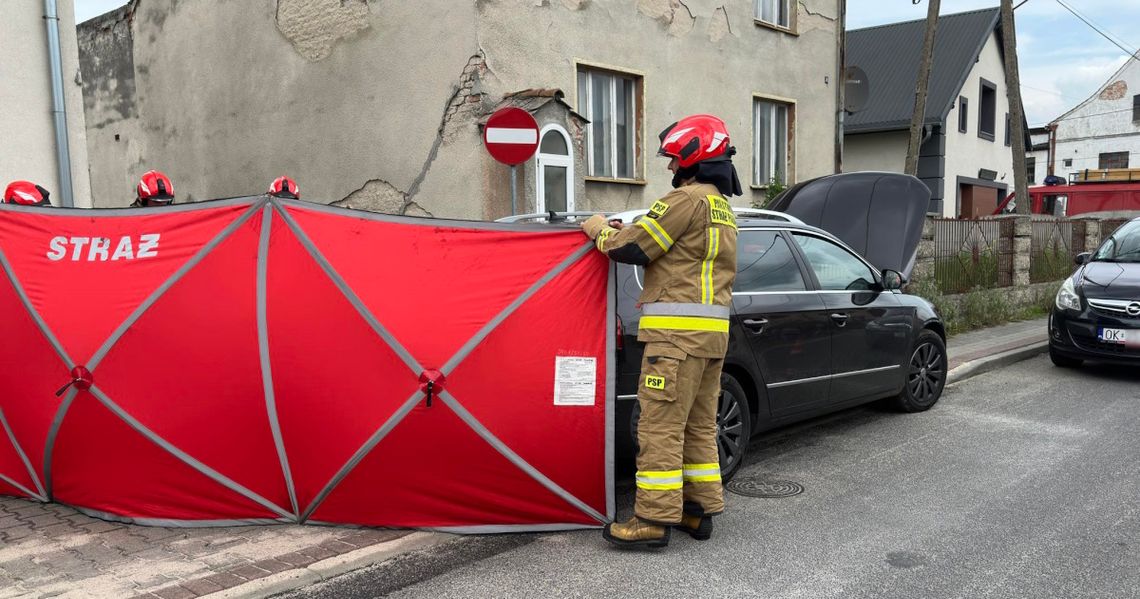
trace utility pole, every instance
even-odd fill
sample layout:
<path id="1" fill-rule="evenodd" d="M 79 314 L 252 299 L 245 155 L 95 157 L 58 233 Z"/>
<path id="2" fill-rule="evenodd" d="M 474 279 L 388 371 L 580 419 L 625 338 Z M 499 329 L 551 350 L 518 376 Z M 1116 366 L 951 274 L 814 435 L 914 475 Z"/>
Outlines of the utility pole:
<path id="1" fill-rule="evenodd" d="M 917 175 L 917 168 L 928 92 L 930 73 L 933 60 L 934 43 L 940 5 L 940 0 L 928 0 L 928 12 L 920 66 L 916 83 L 914 111 L 910 125 L 909 140 L 904 170 L 906 174 Z M 918 0 L 913 0 L 914 4 L 918 4 Z"/>
<path id="2" fill-rule="evenodd" d="M 1011 124 L 1011 149 L 1013 161 L 1016 214 L 1030 214 L 1030 206 L 1027 191 L 1026 155 L 1024 140 L 1025 134 L 1023 125 L 1024 115 L 1020 91 L 1020 82 L 1016 49 L 1016 39 L 1014 17 L 1014 8 L 1011 0 L 1001 0 L 1001 30 L 1003 41 L 1004 64 L 1006 76 L 1007 94 Z"/>

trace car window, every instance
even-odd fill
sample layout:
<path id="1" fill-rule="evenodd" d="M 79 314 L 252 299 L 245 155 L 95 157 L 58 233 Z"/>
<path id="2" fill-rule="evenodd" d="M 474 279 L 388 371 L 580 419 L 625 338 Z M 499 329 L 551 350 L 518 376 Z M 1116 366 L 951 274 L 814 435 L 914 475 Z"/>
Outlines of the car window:
<path id="1" fill-rule="evenodd" d="M 822 238 L 801 234 L 793 234 L 797 243 L 801 248 L 807 261 L 816 275 L 823 290 L 868 290 L 874 288 L 875 280 L 873 273 L 862 261 L 842 247 Z"/>
<path id="2" fill-rule="evenodd" d="M 1132 262 L 1140 262 L 1140 220 L 1123 225 L 1108 238 L 1097 251 L 1094 260 L 1103 261 Z"/>
<path id="3" fill-rule="evenodd" d="M 739 233 L 737 244 L 737 275 L 734 286 L 735 292 L 778 291 L 798 291 L 808 289 L 791 250 L 786 241 L 775 231 L 744 230 Z"/>

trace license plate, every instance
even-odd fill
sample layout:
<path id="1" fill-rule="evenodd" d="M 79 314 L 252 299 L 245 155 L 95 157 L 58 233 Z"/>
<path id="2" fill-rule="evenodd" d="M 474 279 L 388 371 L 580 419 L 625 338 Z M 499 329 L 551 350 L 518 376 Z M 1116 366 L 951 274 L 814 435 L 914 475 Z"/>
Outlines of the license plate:
<path id="1" fill-rule="evenodd" d="M 1100 328 L 1098 332 L 1098 337 L 1102 342 L 1125 345 L 1128 337 L 1128 330 L 1122 329 Z"/>

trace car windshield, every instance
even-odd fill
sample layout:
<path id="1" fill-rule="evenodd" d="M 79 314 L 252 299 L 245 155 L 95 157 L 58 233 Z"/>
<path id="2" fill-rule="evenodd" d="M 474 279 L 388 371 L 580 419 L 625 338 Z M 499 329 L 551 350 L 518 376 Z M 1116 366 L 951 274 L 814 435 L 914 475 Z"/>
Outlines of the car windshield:
<path id="1" fill-rule="evenodd" d="M 1124 225 L 1102 244 L 1093 258 L 1094 261 L 1115 262 L 1140 262 L 1140 219 Z"/>

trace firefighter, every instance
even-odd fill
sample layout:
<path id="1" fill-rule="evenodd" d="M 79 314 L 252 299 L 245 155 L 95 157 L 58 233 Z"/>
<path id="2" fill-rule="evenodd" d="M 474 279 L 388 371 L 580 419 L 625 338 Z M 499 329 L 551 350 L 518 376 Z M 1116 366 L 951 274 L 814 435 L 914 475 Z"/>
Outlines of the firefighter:
<path id="1" fill-rule="evenodd" d="M 638 339 L 645 343 L 638 394 L 640 414 L 634 516 L 626 522 L 607 524 L 603 537 L 616 545 L 662 547 L 668 544 L 672 526 L 700 540 L 711 538 L 713 516 L 724 511 L 716 433 L 716 415 L 723 362 L 727 350 L 732 287 L 735 278 L 737 230 L 734 213 L 726 197 L 743 194 L 731 158 L 734 153 L 725 124 L 713 115 L 690 115 L 661 132 L 659 155 L 669 157 L 674 191 L 654 203 L 646 216 L 629 227 L 596 214 L 581 225 L 598 249 L 614 260 L 646 267 L 644 289 L 639 299 L 642 311 Z"/>
<path id="2" fill-rule="evenodd" d="M 168 176 L 157 170 L 150 170 L 143 175 L 136 187 L 136 199 L 131 207 L 169 206 L 175 202 L 174 188 Z"/>
<path id="3" fill-rule="evenodd" d="M 4 203 L 35 206 L 51 206 L 49 199 L 50 193 L 44 188 L 29 181 L 19 180 L 10 183 L 5 190 L 3 198 Z"/>
<path id="4" fill-rule="evenodd" d="M 300 199 L 300 193 L 298 185 L 290 178 L 285 175 L 274 180 L 271 184 L 267 192 L 268 195 L 281 198 Z"/>

